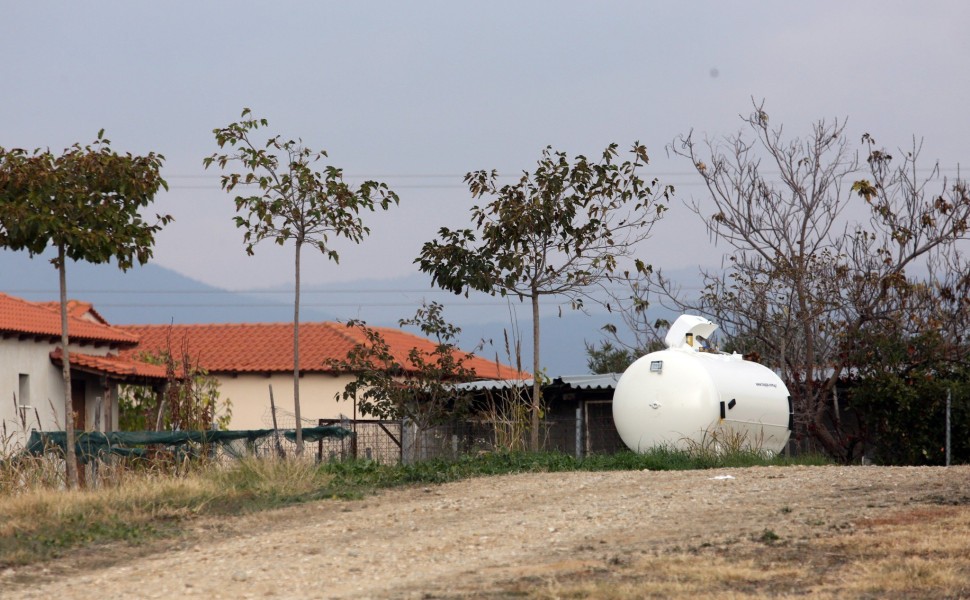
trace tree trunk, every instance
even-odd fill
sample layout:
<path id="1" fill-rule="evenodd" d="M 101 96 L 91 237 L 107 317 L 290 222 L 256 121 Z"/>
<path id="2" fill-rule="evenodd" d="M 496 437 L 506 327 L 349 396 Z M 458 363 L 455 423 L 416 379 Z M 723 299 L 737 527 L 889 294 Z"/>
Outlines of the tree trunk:
<path id="1" fill-rule="evenodd" d="M 58 249 L 58 263 L 61 323 L 62 369 L 64 394 L 66 445 L 65 453 L 67 484 L 69 489 L 76 489 L 78 485 L 78 472 L 77 457 L 75 449 L 75 424 L 73 410 L 69 356 L 68 346 L 69 342 L 67 310 L 66 275 L 66 256 L 65 249 L 62 244 Z"/>
<path id="2" fill-rule="evenodd" d="M 815 404 L 812 419 L 812 435 L 822 446 L 829 455 L 841 463 L 846 464 L 851 460 L 846 446 L 842 439 L 841 431 L 837 422 L 832 425 L 837 429 L 834 436 L 825 417 L 828 413 L 827 391 L 821 392 L 814 398 Z"/>
<path id="3" fill-rule="evenodd" d="M 539 427 L 542 402 L 542 395 L 540 375 L 540 335 L 539 312 L 539 298 L 538 289 L 533 286 L 531 299 L 532 305 L 533 359 L 533 386 L 530 431 L 530 450 L 537 453 L 540 449 L 539 440 Z"/>
<path id="4" fill-rule="evenodd" d="M 294 400 L 296 455 L 302 457 L 304 449 L 299 390 L 299 377 L 300 373 L 299 362 L 299 328 L 300 322 L 299 318 L 300 300 L 300 275 L 301 271 L 300 264 L 302 242 L 299 238 L 296 242 L 295 257 L 295 297 L 294 302 L 293 345 L 294 380 Z"/>

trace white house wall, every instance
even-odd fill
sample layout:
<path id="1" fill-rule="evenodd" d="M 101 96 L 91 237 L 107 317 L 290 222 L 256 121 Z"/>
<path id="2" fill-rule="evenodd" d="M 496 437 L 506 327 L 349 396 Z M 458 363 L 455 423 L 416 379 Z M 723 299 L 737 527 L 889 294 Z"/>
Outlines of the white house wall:
<path id="1" fill-rule="evenodd" d="M 219 383 L 220 399 L 230 399 L 232 415 L 230 429 L 259 429 L 272 427 L 272 417 L 270 407 L 269 386 L 272 385 L 274 399 L 277 410 L 278 427 L 291 429 L 295 424 L 293 417 L 294 409 L 293 379 L 291 374 L 276 373 L 269 376 L 262 374 L 242 374 L 237 376 L 215 373 Z M 342 415 L 352 416 L 354 411 L 353 403 L 349 401 L 335 401 L 334 396 L 342 391 L 352 379 L 349 375 L 307 374 L 300 378 L 301 418 L 312 421 L 322 418 L 338 418 Z"/>
<path id="2" fill-rule="evenodd" d="M 20 374 L 28 374 L 29 400 L 30 408 L 26 410 L 27 430 L 38 429 L 37 418 L 41 419 L 38 427 L 43 430 L 64 430 L 64 413 L 63 382 L 61 369 L 50 361 L 50 352 L 58 345 L 45 341 L 38 341 L 30 339 L 0 338 L 0 435 L 5 423 L 8 436 L 7 446 L 23 444 L 23 433 L 17 406 L 23 403 L 20 397 Z M 75 373 L 72 378 L 85 380 L 86 400 L 85 429 L 91 429 L 94 423 L 96 397 L 105 395 L 98 378 L 87 374 Z M 107 347 L 96 348 L 88 346 L 83 347 L 71 345 L 69 351 L 103 356 L 109 352 Z M 113 405 L 110 411 L 114 427 L 117 423 L 117 409 L 116 394 L 112 394 Z M 0 447 L 0 454 L 6 448 Z M 16 405 L 14 399 L 17 395 Z"/>
<path id="3" fill-rule="evenodd" d="M 24 399 L 20 398 L 20 374 L 28 375 L 29 393 L 28 406 L 26 410 L 27 430 L 37 428 L 36 415 L 40 417 L 40 426 L 44 429 L 60 429 L 64 421 L 63 382 L 59 371 L 51 362 L 49 355 L 52 347 L 49 343 L 30 340 L 0 339 L 0 391 L 0 420 L 4 421 L 8 431 L 20 429 L 20 419 L 18 415 L 18 405 L 24 404 Z M 18 396 L 15 404 L 13 395 Z"/>

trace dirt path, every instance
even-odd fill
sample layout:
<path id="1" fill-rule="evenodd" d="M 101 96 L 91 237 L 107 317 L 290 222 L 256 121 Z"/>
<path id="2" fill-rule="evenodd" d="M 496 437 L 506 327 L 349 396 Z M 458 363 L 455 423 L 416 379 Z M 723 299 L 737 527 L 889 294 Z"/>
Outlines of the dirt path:
<path id="1" fill-rule="evenodd" d="M 192 597 L 258 598 L 273 597 L 346 598 L 447 597 L 493 594 L 515 582 L 541 581 L 586 570 L 608 570 L 634 556 L 655 555 L 767 537 L 793 543 L 845 531 L 902 510 L 945 505 L 970 506 L 970 468 L 778 467 L 705 471 L 532 474 L 477 479 L 439 486 L 392 491 L 359 501 L 326 501 L 224 522 L 200 524 L 199 534 L 214 533 L 207 541 L 172 541 L 164 551 L 101 568 L 69 569 L 54 563 L 41 571 L 0 573 L 0 597 L 114 599 Z"/>

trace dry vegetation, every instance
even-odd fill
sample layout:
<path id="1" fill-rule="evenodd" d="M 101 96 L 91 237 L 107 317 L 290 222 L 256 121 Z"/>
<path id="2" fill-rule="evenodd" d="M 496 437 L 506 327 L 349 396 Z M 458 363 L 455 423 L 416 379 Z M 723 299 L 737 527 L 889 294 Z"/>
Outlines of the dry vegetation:
<path id="1" fill-rule="evenodd" d="M 738 540 L 731 543 L 640 556 L 628 562 L 617 558 L 607 565 L 589 565 L 510 585 L 503 592 L 539 599 L 596 597 L 620 600 L 645 598 L 769 598 L 810 595 L 815 598 L 970 598 L 970 509 L 950 506 L 898 512 L 889 516 L 853 524 L 849 532 L 825 533 L 814 539 L 791 544 L 779 541 L 770 531 L 760 537 Z"/>
<path id="2" fill-rule="evenodd" d="M 92 547 L 38 565 L 0 569 L 0 589 L 29 598 L 106 598 L 138 594 L 167 598 L 188 594 L 246 597 L 300 595 L 340 598 L 460 598 L 755 598 L 805 596 L 828 598 L 970 598 L 970 467 L 938 468 L 828 467 L 791 466 L 667 472 L 645 471 L 524 473 L 391 489 L 357 499 L 323 500 L 250 515 L 195 517 L 179 536 L 141 542 L 133 540 Z"/>

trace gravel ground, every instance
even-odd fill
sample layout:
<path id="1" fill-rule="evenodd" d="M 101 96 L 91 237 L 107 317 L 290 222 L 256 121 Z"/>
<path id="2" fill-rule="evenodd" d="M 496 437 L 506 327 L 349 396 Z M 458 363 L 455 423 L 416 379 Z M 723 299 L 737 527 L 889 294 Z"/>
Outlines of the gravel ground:
<path id="1" fill-rule="evenodd" d="M 262 598 L 266 597 L 347 598 L 452 597 L 486 595 L 512 582 L 538 580 L 593 567 L 606 568 L 633 554 L 654 554 L 756 537 L 769 530 L 780 539 L 798 542 L 833 531 L 846 531 L 869 519 L 921 505 L 970 504 L 970 467 L 931 468 L 833 467 L 769 467 L 680 472 L 543 473 L 473 479 L 445 485 L 394 490 L 358 501 L 324 501 L 251 516 L 198 522 L 196 532 L 124 560 L 69 558 L 50 564 L 0 574 L 0 597 L 106 599 L 194 597 Z"/>

